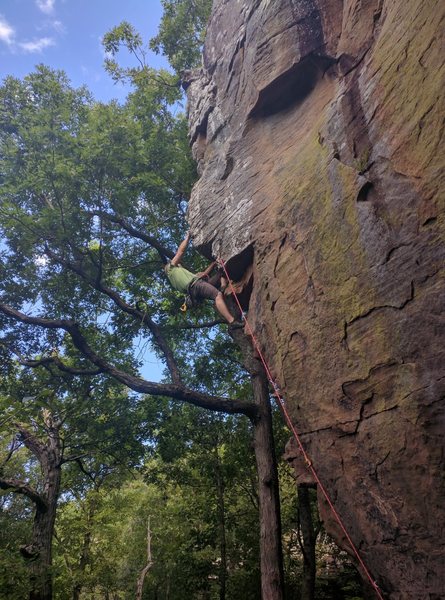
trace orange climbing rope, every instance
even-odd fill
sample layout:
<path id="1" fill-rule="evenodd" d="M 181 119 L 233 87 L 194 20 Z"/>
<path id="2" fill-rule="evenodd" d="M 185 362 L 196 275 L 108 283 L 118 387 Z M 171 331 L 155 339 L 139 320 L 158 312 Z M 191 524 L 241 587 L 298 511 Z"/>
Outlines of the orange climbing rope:
<path id="1" fill-rule="evenodd" d="M 364 573 L 374 589 L 379 600 L 384 600 L 378 585 L 371 575 L 346 529 L 328 493 L 317 474 L 309 457 L 303 446 L 297 431 L 291 420 L 283 397 L 277 384 L 272 375 L 267 362 L 260 348 L 257 340 L 243 310 L 228 273 L 223 259 L 219 257 L 218 261 L 224 271 L 231 290 L 246 326 L 248 333 L 252 339 L 253 344 L 264 367 L 268 379 L 274 390 L 274 395 L 283 414 L 284 418 L 296 441 L 308 468 L 312 474 L 318 486 L 326 500 L 336 520 L 349 543 Z"/>

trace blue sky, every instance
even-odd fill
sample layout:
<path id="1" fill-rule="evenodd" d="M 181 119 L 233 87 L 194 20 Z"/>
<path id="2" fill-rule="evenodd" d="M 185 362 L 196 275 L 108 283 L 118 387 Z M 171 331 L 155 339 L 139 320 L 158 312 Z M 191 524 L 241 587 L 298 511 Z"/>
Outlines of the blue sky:
<path id="1" fill-rule="evenodd" d="M 104 55 L 100 40 L 106 32 L 124 20 L 129 21 L 147 41 L 156 34 L 162 13 L 161 0 L 0 0 L 0 80 L 9 74 L 22 78 L 33 70 L 36 64 L 43 63 L 53 68 L 62 69 L 67 73 L 74 86 L 87 85 L 97 100 L 106 101 L 116 98 L 122 101 L 125 97 L 127 90 L 120 84 L 114 84 L 103 68 Z M 150 65 L 156 67 L 167 65 L 163 58 L 151 53 L 147 55 Z"/>
<path id="2" fill-rule="evenodd" d="M 128 91 L 120 84 L 114 84 L 103 68 L 104 53 L 101 44 L 102 35 L 124 20 L 133 24 L 146 42 L 156 34 L 162 13 L 161 0 L 0 0 L 0 82 L 8 75 L 22 78 L 34 70 L 35 65 L 40 63 L 65 71 L 75 87 L 85 84 L 96 99 L 105 102 L 115 98 L 123 102 Z M 162 374 L 162 365 L 148 347 L 138 339 L 135 345 L 137 358 L 143 360 L 142 375 L 148 379 L 158 381 Z M 164 58 L 149 52 L 147 58 L 152 67 L 168 66 Z"/>

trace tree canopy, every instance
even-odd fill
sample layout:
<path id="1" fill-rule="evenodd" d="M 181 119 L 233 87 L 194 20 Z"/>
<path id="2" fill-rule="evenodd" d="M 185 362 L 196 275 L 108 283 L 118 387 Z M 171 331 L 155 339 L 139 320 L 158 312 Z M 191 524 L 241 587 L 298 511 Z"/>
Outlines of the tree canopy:
<path id="1" fill-rule="evenodd" d="M 193 178 L 194 168 L 186 148 L 185 118 L 165 112 L 167 103 L 144 93 L 144 119 L 133 95 L 125 105 L 93 103 L 84 90 L 72 90 L 64 74 L 40 66 L 37 71 L 21 81 L 9 77 L 0 91 L 2 100 L 1 165 L 3 188 L 0 221 L 5 241 L 2 264 L 1 310 L 4 332 L 2 347 L 28 360 L 43 360 L 73 372 L 91 369 L 110 374 L 135 391 L 168 396 L 226 412 L 250 412 L 251 408 L 234 400 L 225 400 L 220 393 L 187 388 L 183 367 L 197 356 L 196 330 L 186 328 L 178 308 L 178 298 L 166 285 L 160 257 L 171 255 L 184 234 L 184 204 Z M 133 349 L 136 344 L 149 344 L 165 363 L 171 383 L 146 382 L 137 372 L 139 364 Z M 218 342 L 218 335 L 203 337 L 202 349 L 208 354 L 210 345 Z M 192 264 L 199 265 L 199 257 L 191 255 Z"/>

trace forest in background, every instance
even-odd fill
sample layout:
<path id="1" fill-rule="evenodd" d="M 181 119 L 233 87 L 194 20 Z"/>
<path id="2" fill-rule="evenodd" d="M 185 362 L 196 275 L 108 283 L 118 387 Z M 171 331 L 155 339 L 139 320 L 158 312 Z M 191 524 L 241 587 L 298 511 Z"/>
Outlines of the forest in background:
<path id="1" fill-rule="evenodd" d="M 124 22 L 105 35 L 106 69 L 112 78 L 129 82 L 133 88 L 124 104 L 95 102 L 86 88 L 73 89 L 65 74 L 42 66 L 22 80 L 9 76 L 0 89 L 0 220 L 1 236 L 0 347 L 1 363 L 0 406 L 0 598 L 121 599 L 258 599 L 261 592 L 259 494 L 253 437 L 257 410 L 252 399 L 252 378 L 241 346 L 233 341 L 209 304 L 184 315 L 180 309 L 184 297 L 169 289 L 162 271 L 162 258 L 171 257 L 187 230 L 185 206 L 197 174 L 189 150 L 180 74 L 198 63 L 211 2 L 164 0 L 165 13 L 158 34 L 149 46 L 168 57 L 172 70 L 156 71 L 146 64 L 143 40 L 132 26 Z M 355 569 L 324 533 L 316 512 L 315 489 L 297 486 L 282 456 L 289 435 L 276 408 L 271 409 L 279 476 L 285 593 L 288 598 L 362 598 L 361 587 Z M 146 356 L 153 351 L 166 367 L 161 383 L 146 381 L 142 375 Z M 187 254 L 187 267 L 199 272 L 207 263 L 191 248 Z M 133 69 L 118 65 L 122 47 L 135 56 Z M 317 567 L 316 587 L 304 578 Z M 50 531 L 50 548 L 41 542 Z"/>

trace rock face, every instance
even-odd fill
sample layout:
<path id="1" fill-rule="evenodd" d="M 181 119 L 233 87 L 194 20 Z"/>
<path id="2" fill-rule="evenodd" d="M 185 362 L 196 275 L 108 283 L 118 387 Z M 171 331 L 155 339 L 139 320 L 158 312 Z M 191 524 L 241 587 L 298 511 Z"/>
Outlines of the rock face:
<path id="1" fill-rule="evenodd" d="M 435 0 L 216 0 L 208 29 L 202 70 L 192 74 L 188 83 L 190 136 L 200 175 L 190 202 L 189 217 L 196 243 L 205 253 L 224 257 L 235 278 L 253 264 L 253 284 L 248 315 L 284 394 L 294 423 L 315 466 L 366 565 L 387 598 L 437 599 L 445 597 L 445 524 L 444 442 L 445 422 L 444 221 L 445 171 L 444 166 L 445 2 Z M 334 522 L 322 505 L 327 526 L 342 544 Z M 301 459 L 291 443 L 287 453 L 299 471 Z"/>

